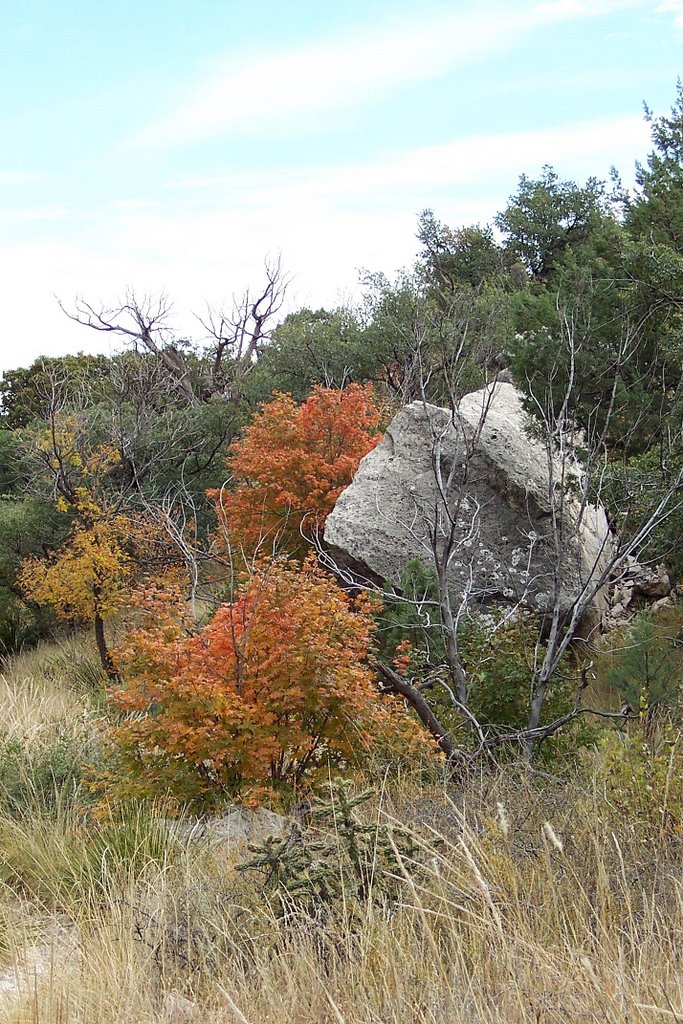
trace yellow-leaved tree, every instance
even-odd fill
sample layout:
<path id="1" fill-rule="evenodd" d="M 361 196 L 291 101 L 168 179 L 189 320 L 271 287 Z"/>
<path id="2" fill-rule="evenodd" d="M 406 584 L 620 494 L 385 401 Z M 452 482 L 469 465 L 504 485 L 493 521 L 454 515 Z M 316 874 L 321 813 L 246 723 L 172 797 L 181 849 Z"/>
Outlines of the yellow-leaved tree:
<path id="1" fill-rule="evenodd" d="M 169 539 L 151 514 L 143 510 L 122 509 L 115 493 L 108 493 L 103 481 L 118 468 L 120 456 L 111 445 L 87 446 L 74 417 L 64 417 L 37 439 L 36 450 L 43 464 L 52 473 L 56 508 L 70 518 L 70 527 L 61 547 L 40 558 L 34 556 L 26 560 L 19 575 L 19 582 L 27 598 L 39 604 L 51 606 L 60 618 L 77 623 L 93 625 L 102 665 L 110 678 L 117 678 L 105 637 L 105 620 L 130 602 L 132 592 L 169 572 L 177 574 L 178 557 Z"/>

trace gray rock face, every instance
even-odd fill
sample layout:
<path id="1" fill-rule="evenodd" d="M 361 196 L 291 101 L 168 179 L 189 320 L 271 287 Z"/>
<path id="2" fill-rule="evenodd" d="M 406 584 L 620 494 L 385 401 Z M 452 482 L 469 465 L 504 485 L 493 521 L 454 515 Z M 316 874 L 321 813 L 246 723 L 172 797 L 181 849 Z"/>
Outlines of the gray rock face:
<path id="1" fill-rule="evenodd" d="M 479 605 L 519 602 L 538 612 L 548 612 L 554 604 L 555 562 L 549 458 L 544 444 L 530 433 L 520 394 L 509 382 L 496 385 L 463 397 L 456 413 L 417 401 L 405 407 L 394 418 L 380 444 L 362 460 L 352 484 L 341 495 L 326 522 L 324 540 L 333 559 L 357 578 L 398 583 L 406 564 L 415 558 L 433 569 L 436 559 L 447 559 L 447 578 L 454 592 Z M 580 479 L 580 466 L 564 462 L 565 483 L 559 539 L 562 552 L 560 606 L 565 615 L 586 583 L 601 571 L 612 544 L 604 509 L 587 506 L 579 517 L 580 504 L 573 494 Z M 562 467 L 556 458 L 553 464 L 553 481 L 560 481 Z M 602 611 L 600 595 L 592 611 L 598 616 Z M 562 492 L 558 482 L 554 494 Z"/>

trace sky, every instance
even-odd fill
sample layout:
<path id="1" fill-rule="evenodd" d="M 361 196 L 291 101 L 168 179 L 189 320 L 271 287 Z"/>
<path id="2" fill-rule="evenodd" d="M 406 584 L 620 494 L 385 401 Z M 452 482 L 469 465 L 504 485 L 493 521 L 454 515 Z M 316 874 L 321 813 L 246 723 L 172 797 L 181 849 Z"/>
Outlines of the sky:
<path id="1" fill-rule="evenodd" d="M 97 4 L 89 0 L 3 0 L 0 27 L 0 290 L 2 301 L 0 371 L 30 364 L 38 355 L 111 350 L 109 339 L 69 320 L 59 308 L 82 296 L 93 305 L 113 306 L 132 288 L 139 295 L 165 292 L 173 303 L 173 325 L 180 335 L 201 340 L 203 332 L 195 316 L 262 282 L 264 259 L 279 256 L 291 278 L 288 308 L 334 306 L 358 298 L 360 270 L 394 272 L 412 263 L 418 251 L 417 217 L 427 207 L 450 226 L 489 222 L 515 191 L 520 174 L 537 176 L 545 163 L 573 181 L 608 177 L 611 165 L 632 185 L 635 161 L 645 159 L 651 144 L 642 104 L 666 114 L 674 102 L 677 76 L 683 71 L 683 0 L 491 0 L 406 3 L 401 0 L 344 0 L 335 4 L 297 0 L 131 0 Z"/>

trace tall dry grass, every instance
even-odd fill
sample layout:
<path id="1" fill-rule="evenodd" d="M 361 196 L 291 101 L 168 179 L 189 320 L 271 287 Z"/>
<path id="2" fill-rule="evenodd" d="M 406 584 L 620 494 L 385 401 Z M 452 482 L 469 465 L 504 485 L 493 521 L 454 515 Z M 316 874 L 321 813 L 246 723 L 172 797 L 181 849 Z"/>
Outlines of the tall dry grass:
<path id="1" fill-rule="evenodd" d="M 102 680 L 102 671 L 90 641 L 84 637 L 77 637 L 54 643 L 47 643 L 13 657 L 0 673 L 0 732 L 4 738 L 20 740 L 32 748 L 46 747 L 66 734 L 79 735 L 83 732 L 91 732 L 91 724 L 95 713 L 96 695 Z"/>
<path id="2" fill-rule="evenodd" d="M 221 848 L 193 841 L 182 828 L 169 827 L 163 808 L 131 810 L 124 819 L 85 820 L 75 802 L 49 814 L 19 818 L 0 814 L 0 949 L 0 1021 L 87 1024 L 192 1020 L 236 1024 L 490 1024 L 683 1021 L 683 856 L 679 831 L 665 804 L 681 782 L 670 778 L 661 813 L 648 820 L 622 812 L 597 752 L 564 781 L 513 772 L 480 775 L 461 786 L 408 776 L 387 784 L 363 809 L 368 821 L 399 824 L 413 832 L 422 854 L 399 864 L 394 898 L 341 899 L 326 915 L 284 918 L 263 898 L 257 877 L 235 871 L 234 858 Z M 47 742 L 48 724 L 71 720 L 59 710 L 59 695 L 75 714 L 96 714 L 83 686 L 42 676 L 39 659 L 32 669 L 36 721 L 32 724 L 31 701 L 8 701 L 8 729 L 22 726 L 35 743 Z M 14 666 L 9 694 L 25 672 L 26 662 Z"/>

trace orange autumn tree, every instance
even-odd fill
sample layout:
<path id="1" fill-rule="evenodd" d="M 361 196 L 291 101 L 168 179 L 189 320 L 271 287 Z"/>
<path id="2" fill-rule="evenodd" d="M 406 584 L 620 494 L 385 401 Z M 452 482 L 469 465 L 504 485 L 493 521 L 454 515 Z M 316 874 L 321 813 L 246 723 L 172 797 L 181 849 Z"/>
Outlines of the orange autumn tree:
<path id="1" fill-rule="evenodd" d="M 342 391 L 316 386 L 311 396 L 299 407 L 290 395 L 278 394 L 261 408 L 243 434 L 229 449 L 229 462 L 234 488 L 209 491 L 209 496 L 215 500 L 220 524 L 231 545 L 251 554 L 264 547 L 276 545 L 292 554 L 302 554 L 306 546 L 304 538 L 313 536 L 322 526 L 342 490 L 350 483 L 360 461 L 380 440 L 379 428 L 382 415 L 374 399 L 372 387 L 353 384 Z"/>
<path id="2" fill-rule="evenodd" d="M 262 795 L 314 784 L 327 778 L 329 771 L 357 764 L 382 745 L 423 744 L 422 736 L 396 700 L 381 697 L 365 662 L 374 623 L 369 609 L 356 605 L 309 559 L 302 566 L 290 560 L 277 559 L 260 565 L 250 579 L 237 590 L 234 601 L 221 606 L 210 623 L 194 633 L 162 594 L 150 598 L 149 621 L 134 631 L 117 660 L 123 682 L 109 692 L 118 720 L 112 731 L 120 769 L 105 781 L 126 795 L 170 794 L 183 804 L 204 811 L 232 796 L 256 802 Z"/>

